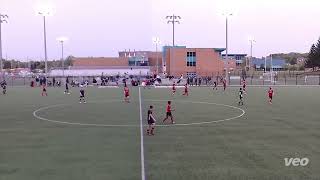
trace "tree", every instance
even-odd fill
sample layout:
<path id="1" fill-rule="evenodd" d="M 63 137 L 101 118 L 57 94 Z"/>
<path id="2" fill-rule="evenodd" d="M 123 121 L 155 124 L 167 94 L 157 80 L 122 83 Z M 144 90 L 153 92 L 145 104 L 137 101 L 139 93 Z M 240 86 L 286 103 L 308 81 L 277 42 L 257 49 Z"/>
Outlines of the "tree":
<path id="1" fill-rule="evenodd" d="M 306 61 L 305 66 L 307 68 L 312 68 L 314 70 L 318 67 L 320 67 L 320 37 L 317 43 L 312 45 Z"/>
<path id="2" fill-rule="evenodd" d="M 291 57 L 291 59 L 290 57 L 288 61 L 290 65 L 294 65 L 297 64 L 297 58 L 295 57 Z"/>
<path id="3" fill-rule="evenodd" d="M 68 56 L 65 61 L 65 65 L 66 67 L 71 66 L 73 65 L 73 61 L 71 60 L 75 57 L 71 56 Z"/>

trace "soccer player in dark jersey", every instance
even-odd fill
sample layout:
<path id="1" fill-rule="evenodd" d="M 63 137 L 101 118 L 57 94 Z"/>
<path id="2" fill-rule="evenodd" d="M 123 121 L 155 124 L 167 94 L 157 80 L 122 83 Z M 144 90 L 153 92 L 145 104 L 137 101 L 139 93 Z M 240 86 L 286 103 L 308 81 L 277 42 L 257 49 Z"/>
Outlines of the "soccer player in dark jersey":
<path id="1" fill-rule="evenodd" d="M 69 90 L 69 86 L 67 82 L 66 83 L 64 94 L 70 94 Z"/>
<path id="2" fill-rule="evenodd" d="M 128 89 L 127 85 L 125 85 L 124 90 L 124 100 L 125 102 L 130 103 L 130 98 L 129 87 Z"/>
<path id="3" fill-rule="evenodd" d="M 80 98 L 79 103 L 83 103 L 81 102 L 86 103 L 85 98 L 85 91 L 82 85 L 80 85 Z"/>
<path id="4" fill-rule="evenodd" d="M 274 96 L 274 92 L 271 86 L 268 91 L 269 103 L 272 104 L 273 96 Z"/>
<path id="5" fill-rule="evenodd" d="M 172 113 L 173 109 L 171 107 L 171 101 L 168 101 L 167 107 L 166 110 L 166 116 L 164 120 L 163 119 L 163 124 L 170 116 L 171 122 L 172 124 L 176 123 L 174 122 Z"/>
<path id="6" fill-rule="evenodd" d="M 3 90 L 2 93 L 3 91 L 3 95 L 5 95 L 7 90 L 7 84 L 5 80 L 2 82 L 1 81 L 1 86 Z"/>
<path id="7" fill-rule="evenodd" d="M 155 125 L 156 121 L 153 115 L 153 106 L 150 106 L 148 111 L 148 115 L 147 120 L 148 118 L 148 124 L 147 135 L 154 135 Z"/>
<path id="8" fill-rule="evenodd" d="M 186 83 L 184 87 L 184 91 L 183 95 L 189 96 L 188 95 L 188 84 Z"/>
<path id="9" fill-rule="evenodd" d="M 174 81 L 172 88 L 172 95 L 174 95 L 176 91 L 176 85 Z"/>
<path id="10" fill-rule="evenodd" d="M 244 105 L 243 98 L 244 93 L 242 88 L 240 88 L 239 93 L 239 100 L 238 104 L 240 105 Z"/>
<path id="11" fill-rule="evenodd" d="M 45 83 L 42 87 L 42 94 L 40 95 L 44 96 L 48 96 L 46 88 L 46 87 Z"/>
<path id="12" fill-rule="evenodd" d="M 217 82 L 215 81 L 214 80 L 214 85 L 213 90 L 218 90 L 217 86 Z"/>

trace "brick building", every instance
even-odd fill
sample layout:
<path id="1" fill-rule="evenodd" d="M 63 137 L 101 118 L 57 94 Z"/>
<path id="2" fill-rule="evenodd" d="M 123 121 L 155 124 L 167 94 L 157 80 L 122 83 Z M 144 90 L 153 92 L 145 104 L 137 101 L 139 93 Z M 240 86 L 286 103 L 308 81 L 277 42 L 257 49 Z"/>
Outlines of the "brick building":
<path id="1" fill-rule="evenodd" d="M 220 75 L 224 74 L 224 64 L 221 53 L 226 49 L 222 48 L 188 48 L 184 46 L 178 46 L 174 47 L 170 46 L 165 46 L 163 49 L 163 58 L 165 66 L 165 70 L 166 74 L 176 76 L 180 76 L 181 74 L 189 76 L 209 76 Z"/>
<path id="2" fill-rule="evenodd" d="M 158 72 L 160 74 L 165 73 L 168 75 L 179 76 L 182 74 L 192 76 L 210 76 L 223 75 L 226 61 L 224 63 L 221 53 L 226 49 L 222 48 L 188 48 L 184 46 L 178 46 L 174 47 L 170 46 L 163 46 L 163 52 L 143 51 L 119 51 L 119 57 L 108 57 L 97 58 L 93 57 L 79 58 L 73 58 L 73 67 L 70 69 L 116 69 L 118 68 L 131 70 L 134 69 L 149 69 L 149 74 L 154 74 Z M 232 61 L 228 62 L 230 68 L 237 65 Z"/>

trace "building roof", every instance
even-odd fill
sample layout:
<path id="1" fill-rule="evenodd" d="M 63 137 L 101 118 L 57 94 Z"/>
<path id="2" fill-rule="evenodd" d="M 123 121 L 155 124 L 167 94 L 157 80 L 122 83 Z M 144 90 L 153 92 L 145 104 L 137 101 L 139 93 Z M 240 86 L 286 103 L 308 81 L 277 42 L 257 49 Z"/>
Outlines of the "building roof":
<path id="1" fill-rule="evenodd" d="M 226 50 L 225 48 L 189 48 L 192 49 L 212 49 L 216 51 L 221 53 L 222 52 Z M 164 53 L 166 49 L 171 48 L 183 48 L 188 49 L 188 47 L 186 46 L 163 46 L 163 51 Z"/>
<path id="2" fill-rule="evenodd" d="M 213 48 L 214 50 L 221 53 L 222 52 L 226 50 L 226 48 Z"/>
<path id="3" fill-rule="evenodd" d="M 228 54 L 228 56 L 239 56 L 246 57 L 248 55 L 246 54 Z M 226 56 L 226 54 L 222 54 L 222 56 Z"/>

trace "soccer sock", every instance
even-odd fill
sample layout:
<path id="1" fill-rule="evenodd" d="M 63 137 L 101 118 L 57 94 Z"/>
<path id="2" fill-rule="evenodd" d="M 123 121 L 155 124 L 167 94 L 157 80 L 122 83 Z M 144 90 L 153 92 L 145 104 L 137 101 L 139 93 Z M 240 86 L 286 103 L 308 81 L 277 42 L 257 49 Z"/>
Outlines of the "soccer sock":
<path id="1" fill-rule="evenodd" d="M 156 128 L 152 127 L 151 132 L 152 135 L 154 135 L 154 129 Z"/>

